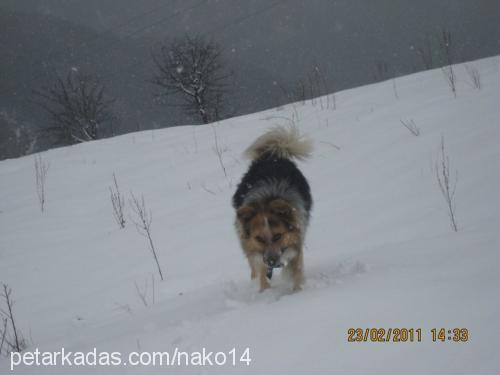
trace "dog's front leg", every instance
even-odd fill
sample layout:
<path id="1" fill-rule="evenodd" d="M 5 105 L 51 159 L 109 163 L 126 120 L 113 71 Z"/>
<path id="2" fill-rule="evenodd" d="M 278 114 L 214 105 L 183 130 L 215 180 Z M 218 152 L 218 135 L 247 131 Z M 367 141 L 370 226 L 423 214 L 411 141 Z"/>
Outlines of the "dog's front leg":
<path id="1" fill-rule="evenodd" d="M 255 260 L 255 256 L 249 256 L 247 257 L 251 272 L 251 280 L 253 280 L 257 277 L 258 265 L 257 265 Z"/>
<path id="2" fill-rule="evenodd" d="M 270 287 L 270 285 L 267 279 L 267 269 L 266 265 L 262 262 L 261 263 L 259 266 L 259 276 L 260 288 L 260 292 L 262 292 Z"/>
<path id="3" fill-rule="evenodd" d="M 304 267 L 303 260 L 303 253 L 302 249 L 300 249 L 297 256 L 292 259 L 287 266 L 288 266 L 292 277 L 293 287 L 293 291 L 297 291 L 301 290 L 304 283 L 304 276 L 303 271 Z"/>
<path id="4" fill-rule="evenodd" d="M 252 280 L 258 277 L 260 286 L 260 293 L 271 286 L 270 285 L 267 279 L 267 267 L 264 263 L 262 259 L 262 255 L 256 254 L 248 256 L 249 263 L 251 270 L 251 278 Z"/>

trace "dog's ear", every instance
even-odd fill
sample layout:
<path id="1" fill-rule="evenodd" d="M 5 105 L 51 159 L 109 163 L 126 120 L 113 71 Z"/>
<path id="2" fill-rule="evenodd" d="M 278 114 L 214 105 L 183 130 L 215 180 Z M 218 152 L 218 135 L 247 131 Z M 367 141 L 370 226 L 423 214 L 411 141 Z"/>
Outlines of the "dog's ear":
<path id="1" fill-rule="evenodd" d="M 252 219 L 255 216 L 256 212 L 255 208 L 251 206 L 247 205 L 240 207 L 237 211 L 237 217 L 241 222 L 245 223 Z"/>
<path id="2" fill-rule="evenodd" d="M 275 199 L 269 203 L 269 206 L 272 212 L 277 215 L 286 218 L 290 218 L 292 217 L 293 207 L 286 201 L 282 199 Z"/>

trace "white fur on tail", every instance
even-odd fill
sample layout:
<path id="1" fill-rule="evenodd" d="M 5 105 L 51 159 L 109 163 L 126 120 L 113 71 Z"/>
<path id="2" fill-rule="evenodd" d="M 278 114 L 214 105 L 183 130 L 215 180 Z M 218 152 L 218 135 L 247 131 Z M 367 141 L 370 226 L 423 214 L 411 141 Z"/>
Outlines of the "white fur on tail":
<path id="1" fill-rule="evenodd" d="M 244 153 L 245 156 L 252 160 L 256 160 L 264 154 L 269 153 L 278 157 L 288 159 L 294 159 L 303 160 L 311 156 L 313 148 L 311 140 L 302 136 L 296 127 L 289 127 L 277 126 L 255 140 L 255 141 Z"/>

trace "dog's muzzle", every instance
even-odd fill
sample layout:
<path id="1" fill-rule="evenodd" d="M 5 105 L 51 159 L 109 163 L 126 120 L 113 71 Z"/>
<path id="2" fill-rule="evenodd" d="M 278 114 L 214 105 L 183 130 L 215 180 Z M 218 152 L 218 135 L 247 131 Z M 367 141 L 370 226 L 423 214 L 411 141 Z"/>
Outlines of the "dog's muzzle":
<path id="1" fill-rule="evenodd" d="M 276 268 L 280 268 L 286 266 L 289 261 L 294 258 L 297 254 L 296 250 L 289 248 L 282 248 L 278 254 L 276 251 L 268 251 L 264 254 L 263 259 L 264 264 L 267 266 L 267 273 L 266 275 L 268 279 L 272 279 L 273 269 Z"/>
<path id="2" fill-rule="evenodd" d="M 279 268 L 284 266 L 297 254 L 294 250 L 287 247 L 277 250 L 271 250 L 264 252 L 263 260 L 266 265 L 271 268 Z"/>
<path id="3" fill-rule="evenodd" d="M 264 263 L 270 268 L 278 268 L 282 266 L 281 259 L 280 260 L 281 256 L 280 254 L 271 253 L 267 252 L 269 253 L 265 253 L 263 259 Z"/>
<path id="4" fill-rule="evenodd" d="M 266 276 L 269 280 L 272 278 L 274 268 L 279 268 L 283 266 L 279 254 L 278 256 L 274 256 L 274 254 L 265 254 L 263 260 L 267 267 L 267 271 Z"/>

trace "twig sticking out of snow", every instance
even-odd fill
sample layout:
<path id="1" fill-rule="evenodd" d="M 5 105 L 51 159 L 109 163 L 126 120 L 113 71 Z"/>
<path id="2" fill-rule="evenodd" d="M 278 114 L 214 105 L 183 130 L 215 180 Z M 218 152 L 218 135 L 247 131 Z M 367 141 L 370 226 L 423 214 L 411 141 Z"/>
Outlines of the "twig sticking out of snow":
<path id="1" fill-rule="evenodd" d="M 450 176 L 450 163 L 448 155 L 446 153 L 445 148 L 444 137 L 441 138 L 440 158 L 435 165 L 436 177 L 442 194 L 445 199 L 452 228 L 456 233 L 458 230 L 455 212 L 456 207 L 455 202 L 455 193 L 458 180 L 458 173 L 456 170 L 454 181 L 451 181 Z"/>
<path id="2" fill-rule="evenodd" d="M 135 214 L 136 214 L 137 220 L 132 219 L 139 233 L 148 239 L 149 245 L 153 256 L 157 266 L 160 277 L 162 281 L 164 280 L 162 271 L 157 254 L 151 234 L 152 212 L 147 210 L 145 203 L 144 196 L 141 195 L 140 201 L 135 195 L 131 193 L 130 203 Z"/>
<path id="3" fill-rule="evenodd" d="M 482 87 L 481 82 L 481 78 L 479 70 L 474 66 L 470 64 L 465 64 L 465 69 L 471 80 L 473 88 L 478 89 L 476 90 L 481 90 Z"/>
<path id="4" fill-rule="evenodd" d="M 124 214 L 125 202 L 124 198 L 120 192 L 116 177 L 114 173 L 113 174 L 114 187 L 109 187 L 110 193 L 110 197 L 112 205 L 114 218 L 120 228 L 125 228 L 125 223 L 126 223 Z"/>
<path id="5" fill-rule="evenodd" d="M 4 303 L 5 301 L 6 310 L 0 309 L 0 313 L 3 317 L 3 328 L 0 332 L 1 339 L 0 346 L 0 355 L 3 348 L 4 344 L 7 344 L 7 353 L 14 352 L 20 352 L 25 349 L 27 345 L 26 341 L 21 333 L 18 329 L 15 323 L 14 315 L 13 311 L 14 301 L 11 296 L 12 290 L 7 284 L 3 284 L 3 291 L 0 297 L 3 297 Z M 10 325 L 11 335 L 8 335 L 9 326 L 8 322 Z"/>
<path id="6" fill-rule="evenodd" d="M 35 179 L 37 196 L 39 201 L 41 212 L 45 211 L 44 210 L 45 202 L 45 194 L 46 178 L 47 174 L 50 164 L 46 162 L 42 159 L 41 155 L 37 155 L 34 162 L 35 170 Z"/>
<path id="7" fill-rule="evenodd" d="M 415 123 L 413 119 L 405 121 L 404 120 L 400 120 L 400 121 L 404 127 L 405 126 L 414 136 L 419 136 L 420 134 L 420 130 L 416 124 Z"/>

